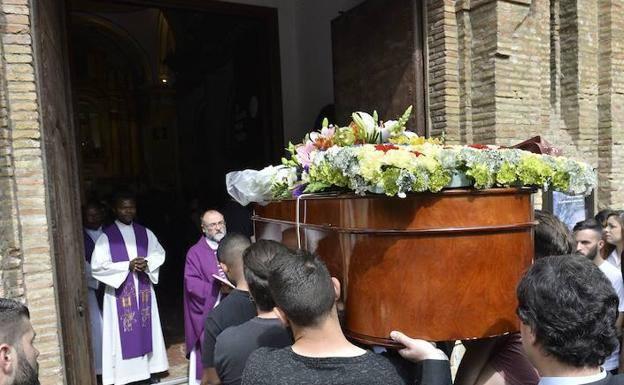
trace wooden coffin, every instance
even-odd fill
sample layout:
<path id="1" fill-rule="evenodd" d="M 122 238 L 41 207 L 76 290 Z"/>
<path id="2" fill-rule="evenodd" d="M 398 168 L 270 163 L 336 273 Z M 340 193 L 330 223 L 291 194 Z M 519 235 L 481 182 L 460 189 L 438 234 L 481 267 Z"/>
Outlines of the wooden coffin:
<path id="1" fill-rule="evenodd" d="M 273 202 L 265 206 L 256 205 L 253 219 L 257 239 L 274 239 L 292 247 L 300 246 L 318 254 L 326 263 L 331 273 L 340 280 L 345 307 L 346 335 L 354 340 L 368 344 L 393 346 L 387 335 L 393 330 L 400 330 L 411 336 L 434 341 L 475 338 L 498 335 L 518 330 L 519 324 L 515 314 L 516 302 L 515 291 L 517 283 L 533 260 L 533 215 L 532 190 L 507 188 L 484 190 L 449 190 L 434 194 L 413 194 L 404 199 L 381 196 L 361 196 L 349 195 L 302 197 L 299 202 L 292 200 Z"/>

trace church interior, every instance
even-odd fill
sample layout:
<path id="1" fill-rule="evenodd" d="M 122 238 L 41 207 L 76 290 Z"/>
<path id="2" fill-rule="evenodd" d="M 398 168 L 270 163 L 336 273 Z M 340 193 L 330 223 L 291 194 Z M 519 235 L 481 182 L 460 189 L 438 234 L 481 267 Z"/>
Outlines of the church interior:
<path id="1" fill-rule="evenodd" d="M 72 81 L 83 202 L 91 200 L 107 203 L 115 190 L 129 190 L 137 195 L 138 221 L 154 231 L 167 253 L 167 260 L 160 273 L 160 282 L 156 289 L 171 366 L 169 377 L 185 376 L 182 288 L 185 253 L 201 234 L 199 226 L 200 211 L 206 208 L 221 208 L 228 212 L 237 211 L 245 216 L 247 210 L 228 201 L 225 189 L 225 174 L 230 171 L 248 168 L 259 168 L 278 161 L 283 147 L 278 50 L 275 13 L 242 7 L 219 6 L 198 10 L 130 5 L 114 2 L 74 0 L 71 5 L 68 23 Z M 231 222 L 229 231 L 249 231 Z"/>

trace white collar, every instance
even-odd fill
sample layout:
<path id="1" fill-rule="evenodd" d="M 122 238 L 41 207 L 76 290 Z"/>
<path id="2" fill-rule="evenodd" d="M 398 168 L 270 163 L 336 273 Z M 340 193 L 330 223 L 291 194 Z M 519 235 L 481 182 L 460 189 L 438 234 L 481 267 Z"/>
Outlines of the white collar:
<path id="1" fill-rule="evenodd" d="M 102 228 L 103 227 L 99 227 L 98 229 L 93 230 L 85 227 L 84 229 L 88 235 L 92 238 L 96 238 L 103 233 Z"/>
<path id="2" fill-rule="evenodd" d="M 619 254 L 618 256 L 617 249 L 614 249 L 607 259 L 613 259 L 614 262 L 616 267 L 620 267 L 621 263 L 621 258 Z"/>
<path id="3" fill-rule="evenodd" d="M 205 236 L 204 237 L 207 243 L 212 250 L 217 250 L 219 245 L 218 243 L 214 241 L 209 239 Z"/>
<path id="4" fill-rule="evenodd" d="M 580 377 L 541 377 L 537 385 L 574 385 L 587 384 L 598 381 L 604 379 L 607 375 L 607 373 L 602 367 L 599 373 L 593 375 Z"/>
<path id="5" fill-rule="evenodd" d="M 115 220 L 115 224 L 120 228 L 125 228 L 132 227 L 132 221 L 129 225 L 125 224 L 118 220 Z"/>

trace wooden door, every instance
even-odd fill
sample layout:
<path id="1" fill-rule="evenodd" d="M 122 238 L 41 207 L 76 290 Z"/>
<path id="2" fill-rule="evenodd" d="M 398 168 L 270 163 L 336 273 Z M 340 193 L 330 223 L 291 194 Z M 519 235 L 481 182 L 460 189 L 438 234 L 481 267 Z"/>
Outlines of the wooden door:
<path id="1" fill-rule="evenodd" d="M 409 105 L 413 105 L 413 113 L 407 127 L 420 135 L 426 135 L 425 109 L 422 4 L 422 0 L 368 0 L 332 20 L 332 35 L 335 97 L 337 122 L 348 122 L 349 114 L 354 111 L 365 111 L 371 113 L 375 109 L 379 112 L 381 120 L 397 119 Z"/>
<path id="2" fill-rule="evenodd" d="M 58 295 L 64 357 L 64 365 L 66 384 L 75 385 L 96 384 L 92 366 L 89 332 L 88 312 L 81 227 L 79 184 L 75 132 L 72 117 L 72 105 L 66 37 L 65 0 L 33 1 L 32 21 L 37 77 L 39 90 L 43 146 L 50 226 L 56 272 L 55 285 Z"/>

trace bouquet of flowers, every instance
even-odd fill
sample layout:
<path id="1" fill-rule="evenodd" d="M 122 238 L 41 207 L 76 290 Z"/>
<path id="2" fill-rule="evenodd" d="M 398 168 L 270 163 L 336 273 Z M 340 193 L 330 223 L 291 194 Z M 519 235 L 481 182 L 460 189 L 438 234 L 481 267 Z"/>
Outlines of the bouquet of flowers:
<path id="1" fill-rule="evenodd" d="M 481 189 L 496 187 L 538 187 L 546 190 L 551 189 L 572 195 L 589 194 L 596 185 L 596 173 L 590 165 L 566 157 L 537 154 L 517 149 L 488 145 L 445 145 L 443 138 L 423 138 L 405 129 L 411 112 L 411 105 L 398 120 L 379 121 L 377 113 L 354 112 L 349 125 L 341 127 L 331 125 L 325 118 L 320 131 L 307 134 L 302 142 L 296 145 L 289 143 L 288 150 L 289 156 L 282 159 L 282 165 L 277 167 L 270 166 L 256 173 L 262 180 L 261 184 L 247 180 L 237 183 L 247 186 L 261 186 L 261 192 L 249 191 L 240 203 L 258 202 L 295 197 L 302 194 L 336 190 L 352 191 L 358 194 L 374 193 L 402 197 L 411 192 L 438 192 L 445 188 L 466 187 Z M 233 181 L 249 170 L 227 174 L 228 191 L 239 190 Z"/>

